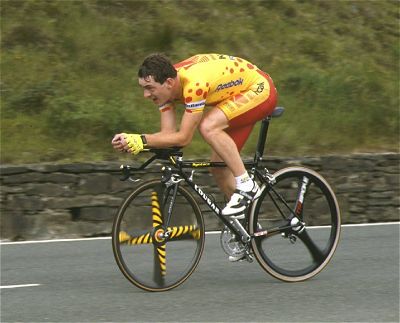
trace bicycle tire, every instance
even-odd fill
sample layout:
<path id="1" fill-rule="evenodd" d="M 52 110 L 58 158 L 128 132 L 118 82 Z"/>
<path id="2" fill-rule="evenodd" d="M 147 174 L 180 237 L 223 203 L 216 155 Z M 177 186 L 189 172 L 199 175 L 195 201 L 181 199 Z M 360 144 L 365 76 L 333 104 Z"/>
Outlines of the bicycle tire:
<path id="1" fill-rule="evenodd" d="M 257 260 L 263 269 L 277 279 L 288 282 L 294 282 L 303 281 L 313 277 L 323 270 L 331 259 L 337 247 L 340 238 L 341 224 L 339 205 L 333 191 L 325 179 L 316 172 L 304 167 L 289 167 L 278 171 L 274 175 L 276 181 L 272 186 L 283 198 L 287 203 L 287 207 L 278 199 L 270 186 L 264 185 L 259 199 L 253 204 L 249 219 L 249 231 L 252 236 L 257 235 L 251 240 L 252 249 Z M 302 204 L 299 210 L 299 217 L 305 226 L 298 225 L 292 226 L 290 222 L 296 209 L 299 193 L 302 188 L 303 182 L 308 183 L 307 190 Z M 277 206 L 286 213 L 284 218 L 280 213 Z M 270 196 L 274 198 L 276 205 Z"/>
<path id="2" fill-rule="evenodd" d="M 180 285 L 193 273 L 199 262 L 204 248 L 205 233 L 203 216 L 197 202 L 189 192 L 182 186 L 178 187 L 177 193 L 169 226 L 165 225 L 164 210 L 166 203 L 161 202 L 165 197 L 159 196 L 165 193 L 165 187 L 159 179 L 147 181 L 139 185 L 122 203 L 113 221 L 112 236 L 112 247 L 115 259 L 120 270 L 127 279 L 136 286 L 147 291 L 164 291 L 172 289 Z M 170 238 L 160 238 L 160 232 L 164 235 L 167 231 Z"/>

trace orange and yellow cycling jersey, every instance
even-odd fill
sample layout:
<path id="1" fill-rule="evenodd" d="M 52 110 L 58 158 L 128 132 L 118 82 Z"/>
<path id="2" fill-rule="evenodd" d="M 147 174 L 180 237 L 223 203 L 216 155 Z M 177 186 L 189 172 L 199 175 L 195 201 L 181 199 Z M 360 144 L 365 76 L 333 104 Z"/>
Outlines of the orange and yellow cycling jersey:
<path id="1" fill-rule="evenodd" d="M 229 119 L 235 117 L 233 109 L 229 109 L 230 102 L 226 99 L 237 97 L 240 93 L 251 92 L 246 98 L 240 98 L 248 100 L 262 92 L 260 96 L 261 103 L 261 95 L 265 99 L 269 94 L 269 83 L 265 81 L 265 74 L 254 65 L 242 58 L 218 54 L 198 54 L 174 65 L 177 71 L 183 90 L 183 96 L 182 100 L 185 106 L 186 112 L 194 113 L 203 111 L 206 105 L 215 106 L 226 104 L 222 109 L 226 114 L 232 114 Z M 168 109 L 174 104 L 169 102 L 159 107 L 162 112 Z"/>

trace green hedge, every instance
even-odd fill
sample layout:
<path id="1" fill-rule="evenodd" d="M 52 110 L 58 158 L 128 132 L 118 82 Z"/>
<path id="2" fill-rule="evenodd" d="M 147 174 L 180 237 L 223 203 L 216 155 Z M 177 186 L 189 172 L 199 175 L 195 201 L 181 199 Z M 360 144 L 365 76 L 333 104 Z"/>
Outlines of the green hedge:
<path id="1" fill-rule="evenodd" d="M 1 1 L 1 91 L 1 163 L 20 163 L 50 161 L 82 161 L 111 160 L 125 158 L 110 149 L 110 141 L 114 133 L 123 131 L 136 132 L 156 132 L 159 122 L 159 113 L 153 105 L 145 100 L 137 84 L 136 71 L 145 56 L 152 52 L 164 52 L 176 62 L 196 53 L 218 52 L 246 58 L 268 72 L 274 80 L 279 92 L 279 104 L 286 107 L 285 116 L 272 124 L 269 149 L 271 154 L 288 155 L 319 154 L 360 151 L 398 150 L 399 118 L 399 3 L 395 1 L 288 1 L 191 1 L 187 0 L 159 1 L 45 1 L 41 0 L 21 1 Z M 203 156 L 210 150 L 197 134 L 193 143 L 186 150 L 189 155 Z M 257 137 L 254 133 L 242 153 L 251 154 Z"/>

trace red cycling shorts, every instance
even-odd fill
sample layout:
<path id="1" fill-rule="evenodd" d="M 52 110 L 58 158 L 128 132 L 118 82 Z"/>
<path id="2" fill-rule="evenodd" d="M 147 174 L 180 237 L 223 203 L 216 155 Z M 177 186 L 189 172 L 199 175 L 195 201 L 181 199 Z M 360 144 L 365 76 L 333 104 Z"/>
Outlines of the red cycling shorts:
<path id="1" fill-rule="evenodd" d="M 229 127 L 225 130 L 235 142 L 239 151 L 241 150 L 249 136 L 255 124 L 272 113 L 277 103 L 277 91 L 270 76 L 262 71 L 258 70 L 260 77 L 249 89 L 221 102 L 216 106 L 224 112 L 229 121 Z"/>

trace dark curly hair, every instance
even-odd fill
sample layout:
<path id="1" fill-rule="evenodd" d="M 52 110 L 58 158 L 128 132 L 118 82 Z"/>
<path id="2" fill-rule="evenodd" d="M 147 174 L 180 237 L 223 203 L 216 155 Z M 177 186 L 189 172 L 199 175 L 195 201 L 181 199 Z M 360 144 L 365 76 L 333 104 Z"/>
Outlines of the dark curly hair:
<path id="1" fill-rule="evenodd" d="M 139 69 L 138 74 L 139 78 L 143 78 L 145 79 L 149 77 L 149 76 L 153 76 L 154 80 L 162 85 L 168 78 L 174 78 L 177 76 L 177 72 L 174 67 L 170 61 L 165 55 L 156 53 L 158 54 L 152 54 L 146 57 Z"/>

